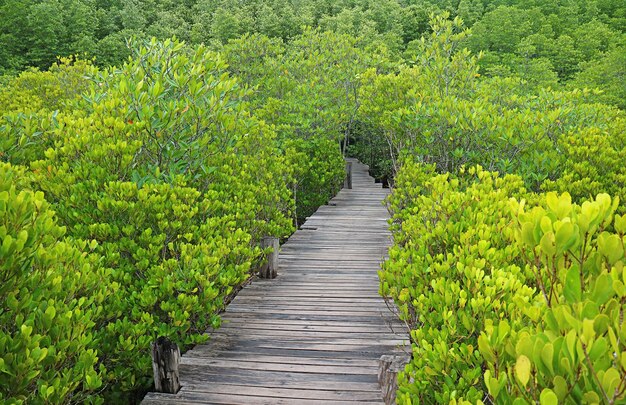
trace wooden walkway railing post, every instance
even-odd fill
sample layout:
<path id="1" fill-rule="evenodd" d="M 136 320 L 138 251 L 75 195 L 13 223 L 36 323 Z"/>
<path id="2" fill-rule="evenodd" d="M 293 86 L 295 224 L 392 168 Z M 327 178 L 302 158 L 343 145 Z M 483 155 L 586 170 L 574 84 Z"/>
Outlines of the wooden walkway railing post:
<path id="1" fill-rule="evenodd" d="M 262 264 L 259 270 L 259 277 L 267 279 L 274 279 L 277 275 L 278 266 L 279 244 L 279 239 L 276 237 L 269 236 L 267 237 L 263 237 L 261 241 L 261 248 L 263 249 L 272 248 L 272 252 L 266 257 L 266 262 Z"/>
<path id="2" fill-rule="evenodd" d="M 346 176 L 344 180 L 344 186 L 342 186 L 346 189 L 352 189 L 352 162 L 346 161 L 345 166 Z"/>
<path id="3" fill-rule="evenodd" d="M 379 361 L 378 381 L 382 391 L 384 401 L 386 405 L 391 405 L 396 403 L 396 392 L 398 389 L 398 373 L 401 372 L 410 361 L 410 357 L 407 355 L 382 355 Z"/>
<path id="4" fill-rule="evenodd" d="M 152 345 L 152 362 L 155 387 L 156 391 L 164 393 L 176 394 L 180 388 L 179 375 L 180 351 L 176 343 L 165 337 L 159 337 Z"/>

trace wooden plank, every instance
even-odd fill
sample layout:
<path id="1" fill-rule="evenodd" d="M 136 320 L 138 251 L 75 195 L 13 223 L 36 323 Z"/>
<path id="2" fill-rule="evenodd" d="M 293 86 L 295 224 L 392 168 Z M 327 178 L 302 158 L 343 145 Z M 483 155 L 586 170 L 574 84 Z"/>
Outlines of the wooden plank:
<path id="1" fill-rule="evenodd" d="M 257 396 L 277 398 L 311 399 L 329 401 L 354 401 L 358 402 L 375 401 L 381 401 L 381 394 L 377 391 L 368 391 L 358 392 L 342 390 L 328 390 L 324 389 L 308 390 L 303 390 L 283 388 L 249 387 L 245 385 L 218 384 L 206 386 L 189 386 L 185 387 L 187 391 L 204 392 L 226 394 L 236 395 Z"/>
<path id="2" fill-rule="evenodd" d="M 297 326 L 289 325 L 280 329 L 283 332 L 309 332 L 332 333 L 353 334 L 357 333 L 368 334 L 376 336 L 383 335 L 387 335 L 402 336 L 406 334 L 406 330 L 401 333 L 395 333 L 390 330 L 376 331 L 372 331 L 371 326 L 367 327 L 345 326 Z M 263 323 L 256 323 L 256 324 L 248 322 L 236 323 L 230 323 L 223 325 L 220 329 L 228 329 L 258 331 L 266 331 L 270 333 L 274 332 L 278 329 Z"/>
<path id="3" fill-rule="evenodd" d="M 325 373 L 290 372 L 258 370 L 250 370 L 235 368 L 229 369 L 227 374 L 225 369 L 188 365 L 181 369 L 181 381 L 183 385 L 202 383 L 210 380 L 217 383 L 228 382 L 239 384 L 243 382 L 253 386 L 284 386 L 303 387 L 309 389 L 324 387 L 328 389 L 345 389 L 349 384 L 357 391 L 369 389 L 378 384 L 376 374 L 345 374 L 329 372 Z"/>
<path id="4" fill-rule="evenodd" d="M 344 337 L 322 337 L 318 335 L 311 337 L 295 337 L 291 335 L 282 335 L 276 334 L 273 336 L 262 334 L 255 334 L 250 332 L 246 334 L 245 339 L 233 339 L 228 342 L 231 344 L 235 344 L 240 347 L 253 347 L 274 346 L 279 345 L 286 348 L 296 348 L 316 350 L 337 350 L 376 351 L 378 347 L 391 347 L 400 346 L 407 342 L 406 340 L 392 336 L 375 339 L 371 337 L 353 337 L 349 335 Z M 221 334 L 219 333 L 212 335 L 213 339 L 217 340 L 224 337 L 232 338 L 232 335 Z M 375 346 L 371 342 L 376 342 Z"/>
<path id="5" fill-rule="evenodd" d="M 228 351 L 216 353 L 215 356 L 194 356 L 192 351 L 182 358 L 183 363 L 187 363 L 191 359 L 200 359 L 204 361 L 219 360 L 229 360 L 241 362 L 258 362 L 282 364 L 310 365 L 333 366 L 337 365 L 344 366 L 378 367 L 379 363 L 378 360 L 360 359 L 324 358 L 315 357 L 301 356 L 271 355 L 266 355 L 242 351 Z"/>
<path id="6" fill-rule="evenodd" d="M 403 339 L 392 335 L 387 338 L 372 339 L 358 338 L 349 336 L 338 338 L 322 337 L 300 338 L 289 335 L 278 335 L 278 332 L 272 339 L 282 347 L 310 348 L 314 350 L 318 345 L 333 351 L 336 346 L 338 350 L 345 350 L 346 346 L 360 350 L 364 348 L 368 350 L 380 346 L 394 346 L 402 343 Z M 268 345 L 272 345 L 272 340 L 265 336 L 257 336 L 250 332 L 245 337 L 241 334 L 223 334 L 218 330 L 211 334 L 211 340 L 214 342 L 225 342 L 231 345 L 235 344 L 239 347 L 248 347 L 255 346 L 262 347 Z"/>
<path id="7" fill-rule="evenodd" d="M 212 393 L 192 392 L 183 391 L 173 399 L 168 396 L 150 393 L 143 402 L 148 405 L 166 405 L 175 404 L 179 405 L 200 404 L 228 404 L 265 405 L 274 404 L 281 405 L 320 404 L 320 400 L 313 400 L 301 398 L 283 398 L 258 396 L 236 395 Z M 348 404 L 352 405 L 357 404 L 383 404 L 382 399 L 377 401 L 371 401 L 329 400 L 322 401 L 328 404 L 337 405 Z"/>
<path id="8" fill-rule="evenodd" d="M 295 331 L 291 330 L 287 331 L 283 330 L 278 331 L 269 329 L 258 329 L 242 327 L 236 329 L 240 332 L 245 331 L 247 336 L 258 337 L 277 337 L 286 336 L 305 339 L 317 338 L 325 340 L 345 338 L 350 339 L 384 340 L 397 339 L 401 339 L 388 332 L 355 332 L 341 331 L 337 332 L 327 331 Z M 214 336 L 221 334 L 227 334 L 236 333 L 235 328 L 229 327 L 223 327 L 218 331 L 211 335 Z"/>
<path id="9" fill-rule="evenodd" d="M 362 328 L 362 330 L 373 330 L 372 325 L 369 323 L 355 321 L 347 323 L 340 321 L 302 321 L 294 320 L 287 323 L 280 320 L 269 319 L 265 320 L 260 320 L 244 318 L 240 318 L 224 319 L 223 322 L 226 325 L 243 323 L 241 324 L 254 325 L 264 325 L 271 328 L 278 328 L 282 326 L 288 330 L 288 328 L 300 328 L 305 327 L 305 328 L 328 327 L 351 328 Z M 395 319 L 397 318 L 392 318 L 397 323 L 401 323 Z"/>
<path id="10" fill-rule="evenodd" d="M 344 309 L 375 310 L 387 310 L 387 307 L 379 302 L 367 302 L 363 300 L 360 302 L 339 302 L 335 300 L 320 300 L 314 301 L 309 298 L 309 300 L 304 300 L 300 298 L 294 298 L 278 299 L 274 298 L 265 300 L 257 297 L 246 297 L 246 300 L 240 300 L 235 303 L 230 304 L 231 308 L 240 306 L 245 307 L 252 306 L 259 309 L 270 307 L 287 308 L 311 310 L 321 309 L 323 310 L 328 308 L 334 310 L 339 308 Z"/>
<path id="11" fill-rule="evenodd" d="M 361 360 L 373 360 L 377 361 L 381 358 L 381 353 L 375 352 L 362 352 L 356 353 L 352 350 L 336 350 L 332 351 L 312 350 L 297 348 L 255 347 L 249 347 L 245 348 L 237 348 L 237 353 L 253 355 L 267 355 L 289 357 L 296 357 L 325 359 L 346 360 L 360 359 Z M 233 347 L 226 345 L 222 348 L 217 345 L 215 346 L 201 345 L 186 353 L 185 356 L 208 357 L 220 356 L 224 357 L 233 352 Z M 384 348 L 385 354 L 399 352 L 402 350 L 397 350 L 388 351 Z"/>
<path id="12" fill-rule="evenodd" d="M 290 298 L 283 300 L 273 298 L 266 301 L 257 298 L 253 299 L 248 296 L 248 299 L 240 300 L 236 303 L 231 303 L 229 308 L 252 307 L 259 310 L 267 308 L 293 309 L 312 310 L 327 310 L 331 311 L 340 310 L 356 310 L 360 312 L 367 311 L 385 311 L 388 309 L 384 304 L 378 303 L 368 303 L 364 302 L 354 303 L 344 303 L 327 300 L 320 300 L 316 302 L 310 301 L 301 301 L 295 298 Z"/>
<path id="13" fill-rule="evenodd" d="M 358 317 L 372 317 L 381 316 L 384 312 L 382 309 L 378 311 L 361 311 L 353 310 L 349 311 L 340 309 L 331 311 L 327 310 L 307 310 L 291 309 L 269 308 L 259 310 L 255 308 L 229 308 L 228 312 L 229 314 L 242 313 L 249 313 L 253 314 L 262 311 L 266 314 L 278 314 L 302 316 L 334 316 L 349 317 L 353 316 Z"/>
<path id="14" fill-rule="evenodd" d="M 203 366 L 215 371 L 226 369 L 260 370 L 267 371 L 308 373 L 313 374 L 326 374 L 330 373 L 337 374 L 349 374 L 370 375 L 377 372 L 379 366 L 359 366 L 331 364 L 317 365 L 269 362 L 260 362 L 255 359 L 244 362 L 237 360 L 228 360 L 200 357 L 190 357 L 184 359 L 181 364 L 193 366 Z"/>
<path id="15" fill-rule="evenodd" d="M 305 297 L 314 297 L 318 296 L 321 298 L 335 298 L 350 297 L 359 298 L 365 295 L 370 296 L 374 296 L 375 291 L 370 291 L 368 295 L 367 292 L 350 291 L 352 292 L 328 291 L 320 292 L 320 290 L 314 291 L 315 290 L 303 291 L 290 291 L 286 289 L 281 291 L 274 294 L 259 293 L 258 296 L 267 297 L 296 297 L 300 296 Z"/>

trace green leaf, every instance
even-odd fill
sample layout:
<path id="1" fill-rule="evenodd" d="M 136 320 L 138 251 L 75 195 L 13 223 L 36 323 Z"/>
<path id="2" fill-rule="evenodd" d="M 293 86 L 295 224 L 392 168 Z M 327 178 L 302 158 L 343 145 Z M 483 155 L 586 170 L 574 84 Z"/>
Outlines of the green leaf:
<path id="1" fill-rule="evenodd" d="M 550 343 L 546 343 L 542 349 L 541 355 L 541 359 L 551 373 L 554 373 L 553 361 L 554 355 L 554 348 L 552 344 Z"/>
<path id="2" fill-rule="evenodd" d="M 21 326 L 21 332 L 24 336 L 28 337 L 31 335 L 33 328 L 33 327 L 24 324 L 22 325 Z"/>
<path id="3" fill-rule="evenodd" d="M 521 233 L 522 241 L 528 246 L 532 246 L 533 248 L 536 244 L 536 242 L 534 234 L 534 225 L 530 222 L 526 222 L 522 224 L 522 229 Z"/>
<path id="4" fill-rule="evenodd" d="M 516 377 L 521 384 L 525 387 L 528 383 L 530 379 L 531 365 L 529 358 L 524 355 L 520 355 L 517 359 L 515 366 L 515 373 Z"/>
<path id="5" fill-rule="evenodd" d="M 589 357 L 593 363 L 603 358 L 610 358 L 608 351 L 608 345 L 607 341 L 605 337 L 599 337 L 593 344 L 593 345 L 589 351 Z"/>
<path id="6" fill-rule="evenodd" d="M 602 386 L 607 393 L 613 393 L 616 389 L 620 383 L 621 379 L 620 373 L 614 368 L 609 368 L 605 373 L 602 379 Z"/>
<path id="7" fill-rule="evenodd" d="M 590 344 L 590 342 L 592 342 L 595 337 L 594 322 L 592 319 L 583 319 L 582 324 L 582 330 L 581 341 L 586 344 Z"/>
<path id="8" fill-rule="evenodd" d="M 618 260 L 622 258 L 624 254 L 623 248 L 620 237 L 616 235 L 604 232 L 597 238 L 598 249 L 602 255 L 606 257 L 608 261 L 611 265 L 615 264 Z"/>
<path id="9" fill-rule="evenodd" d="M 588 391 L 590 392 L 586 392 L 583 396 L 584 403 L 591 404 L 597 404 L 601 403 L 600 397 L 597 392 L 592 391 Z"/>
<path id="10" fill-rule="evenodd" d="M 594 328 L 596 332 L 596 334 L 600 335 L 604 335 L 606 333 L 611 321 L 609 317 L 608 316 L 604 314 L 599 314 L 601 315 L 597 315 L 594 319 Z"/>
<path id="11" fill-rule="evenodd" d="M 563 293 L 567 302 L 571 304 L 581 301 L 582 297 L 582 289 L 581 285 L 579 269 L 577 265 L 574 265 L 567 270 Z"/>
<path id="12" fill-rule="evenodd" d="M 546 388 L 544 389 L 543 389 L 540 395 L 540 404 L 543 405 L 558 405 L 558 399 L 557 395 L 550 389 Z"/>
<path id="13" fill-rule="evenodd" d="M 556 193 L 554 192 L 550 192 L 546 194 L 546 202 L 548 206 L 548 208 L 554 212 L 558 211 L 559 203 L 559 199 Z"/>
<path id="14" fill-rule="evenodd" d="M 553 232 L 547 232 L 549 233 L 545 233 L 541 239 L 540 244 L 541 249 L 544 254 L 550 257 L 554 255 L 556 252 L 555 241 L 555 237 Z"/>
<path id="15" fill-rule="evenodd" d="M 480 353 L 482 354 L 486 361 L 491 362 L 495 361 L 495 355 L 491 347 L 491 345 L 488 338 L 483 334 L 481 334 L 478 339 L 478 345 Z"/>
<path id="16" fill-rule="evenodd" d="M 568 385 L 566 380 L 561 376 L 555 376 L 553 380 L 553 386 L 555 393 L 560 401 L 564 401 L 565 398 L 569 391 Z"/>
<path id="17" fill-rule="evenodd" d="M 595 286 L 593 291 L 592 298 L 598 305 L 603 305 L 611 299 L 615 293 L 612 286 L 612 281 L 611 276 L 605 273 L 599 276 L 596 280 Z"/>
<path id="18" fill-rule="evenodd" d="M 503 385 L 502 386 L 496 378 L 492 377 L 491 372 L 490 370 L 486 370 L 484 374 L 484 381 L 490 395 L 496 400 L 498 396 Z"/>
<path id="19" fill-rule="evenodd" d="M 56 315 L 56 310 L 54 306 L 50 305 L 46 310 L 45 313 L 46 317 L 50 319 L 51 321 Z"/>
<path id="20" fill-rule="evenodd" d="M 614 222 L 615 229 L 618 233 L 622 234 L 626 234 L 626 215 L 616 215 L 615 218 L 615 224 Z"/>
<path id="21" fill-rule="evenodd" d="M 543 233 L 549 233 L 553 231 L 553 225 L 552 221 L 550 217 L 546 215 L 542 217 L 540 223 L 540 227 Z"/>

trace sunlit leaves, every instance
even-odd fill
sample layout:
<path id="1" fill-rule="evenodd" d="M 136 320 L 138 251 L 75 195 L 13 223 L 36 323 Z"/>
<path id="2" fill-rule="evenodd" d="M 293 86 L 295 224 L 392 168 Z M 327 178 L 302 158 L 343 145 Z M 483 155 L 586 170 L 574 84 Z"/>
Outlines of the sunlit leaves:
<path id="1" fill-rule="evenodd" d="M 81 380 L 68 372 L 68 384 L 60 384 L 33 363 L 23 362 L 20 371 L 30 377 L 10 393 L 17 398 L 24 392 L 38 393 L 31 382 L 40 377 L 40 397 L 54 402 L 78 389 L 77 398 L 105 385 L 106 402 L 128 402 L 129 393 L 150 385 L 149 346 L 155 336 L 164 335 L 176 340 L 183 348 L 206 339 L 204 333 L 208 327 L 219 326 L 219 313 L 232 290 L 245 281 L 262 254 L 256 245 L 263 235 L 285 236 L 291 232 L 294 201 L 289 189 L 293 176 L 287 158 L 277 146 L 274 129 L 248 112 L 245 99 L 251 93 L 228 74 L 222 56 L 203 47 L 191 48 L 176 40 L 154 41 L 134 45 L 134 57 L 121 67 L 103 71 L 87 70 L 75 91 L 87 88 L 81 99 L 63 86 L 72 84 L 74 70 L 69 68 L 58 85 L 56 74 L 51 76 L 54 89 L 64 96 L 59 102 L 62 111 L 28 116 L 19 113 L 9 117 L 2 129 L 8 135 L 2 160 L 30 164 L 31 171 L 19 170 L 20 181 L 42 191 L 57 213 L 57 219 L 62 226 L 51 229 L 57 239 L 65 234 L 80 245 L 108 273 L 104 276 L 94 273 L 101 290 L 90 295 L 92 278 L 68 277 L 59 268 L 50 274 L 51 283 L 73 295 L 72 287 L 85 292 L 84 307 L 66 316 L 65 308 L 52 302 L 41 307 L 41 323 L 44 327 L 62 325 L 70 334 L 91 336 L 89 342 L 75 342 L 91 349 L 84 351 L 85 360 L 67 360 L 68 367 L 82 367 Z M 13 271 L 26 271 L 31 264 L 30 257 L 21 255 L 36 234 L 19 230 L 2 238 L 1 252 L 14 259 L 5 263 Z M 19 85 L 29 80 L 46 83 L 49 74 L 32 72 L 7 89 L 6 100 L 23 93 Z M 29 303 L 27 290 L 8 296 L 14 311 Z M 24 326 L 22 335 L 32 337 L 39 332 L 21 316 L 15 325 Z M 9 195 L 6 204 L 21 203 L 27 194 Z M 310 143 L 311 154 L 323 154 L 322 144 Z M 83 314 L 97 310 L 98 319 L 81 321 Z M 39 210 L 47 207 L 40 192 L 34 204 Z M 3 364 L 15 364 L 9 350 Z M 47 258 L 64 257 L 64 251 L 54 252 Z M 72 348 L 57 346 L 57 351 L 73 353 Z M 96 357 L 101 358 L 97 373 L 87 368 L 96 366 Z M 323 178 L 319 188 L 329 187 Z M 37 339 L 47 339 L 44 330 Z M 6 187 L 13 187 L 13 176 Z M 70 327 L 71 321 L 81 326 Z"/>
<path id="2" fill-rule="evenodd" d="M 512 188 L 515 183 L 511 177 L 505 182 L 478 168 L 461 169 L 461 174 L 434 175 L 432 169 L 407 161 L 401 168 L 390 202 L 394 215 L 394 245 L 381 272 L 381 294 L 395 298 L 402 318 L 412 329 L 413 359 L 400 378 L 399 398 L 407 400 L 426 402 L 480 401 L 486 393 L 493 404 L 509 404 L 524 398 L 527 403 L 564 404 L 620 402 L 626 393 L 617 387 L 626 372 L 620 361 L 625 355 L 623 316 L 623 303 L 626 296 L 624 264 L 624 219 L 616 212 L 619 199 L 600 193 L 595 199 L 576 204 L 568 193 L 533 194 Z M 486 369 L 481 379 L 474 379 L 473 369 Z"/>
<path id="3" fill-rule="evenodd" d="M 86 255 L 86 242 L 65 240 L 65 228 L 61 227 L 41 192 L 31 192 L 23 169 L 0 163 L 0 237 L 3 241 L 0 250 L 0 299 L 1 304 L 0 322 L 3 326 L 0 334 L 0 402 L 17 400 L 29 403 L 66 403 L 73 400 L 98 402 L 97 397 L 90 398 L 102 384 L 102 376 L 98 367 L 97 345 L 94 339 L 94 326 L 103 321 L 103 305 L 109 293 L 101 280 L 109 276 L 109 272 L 101 266 L 97 255 Z"/>

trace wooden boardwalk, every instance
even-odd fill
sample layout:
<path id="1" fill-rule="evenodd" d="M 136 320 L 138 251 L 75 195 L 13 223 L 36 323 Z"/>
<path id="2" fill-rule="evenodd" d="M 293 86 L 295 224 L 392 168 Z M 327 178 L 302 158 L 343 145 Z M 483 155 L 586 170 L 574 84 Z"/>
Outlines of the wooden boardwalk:
<path id="1" fill-rule="evenodd" d="M 355 161 L 353 165 L 353 190 L 343 190 L 327 205 L 323 206 L 281 247 L 278 278 L 271 280 L 255 280 L 241 291 L 223 314 L 223 327 L 211 333 L 211 340 L 190 350 L 183 356 L 180 368 L 182 388 L 177 395 L 150 393 L 143 400 L 143 405 L 188 404 L 381 404 L 383 399 L 377 382 L 378 360 L 383 354 L 393 354 L 409 337 L 379 295 L 377 271 L 390 243 L 390 234 L 387 230 L 388 212 L 381 202 L 388 193 L 367 174 L 367 167 Z"/>

